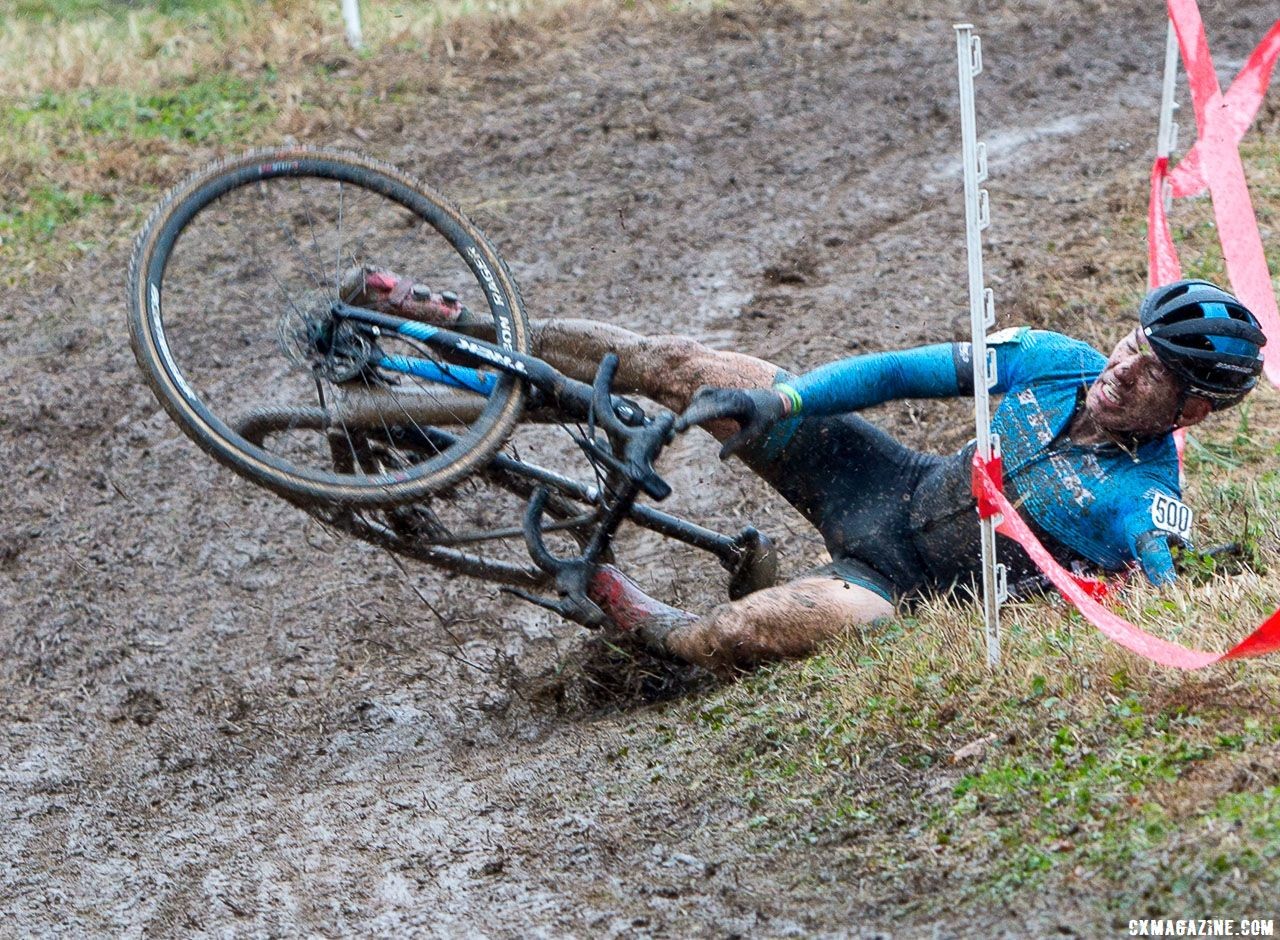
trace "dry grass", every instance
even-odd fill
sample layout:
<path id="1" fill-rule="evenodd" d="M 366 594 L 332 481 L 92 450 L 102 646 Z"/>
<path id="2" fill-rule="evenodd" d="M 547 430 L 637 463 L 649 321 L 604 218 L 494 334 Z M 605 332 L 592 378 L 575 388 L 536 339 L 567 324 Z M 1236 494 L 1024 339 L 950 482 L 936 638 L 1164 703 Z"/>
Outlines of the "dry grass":
<path id="1" fill-rule="evenodd" d="M 0 21 L 0 86 L 13 96 L 104 88 L 143 88 L 188 80 L 214 72 L 293 72 L 326 62 L 344 62 L 388 50 L 409 50 L 452 57 L 489 43 L 483 27 L 489 22 L 552 15 L 571 0 L 402 0 L 396 3 L 364 3 L 361 10 L 364 48 L 359 54 L 348 48 L 339 3 L 317 3 L 312 0 L 228 0 L 197 4 L 194 10 L 165 14 L 142 5 L 118 15 L 85 15 L 74 19 L 10 15 Z"/>
<path id="2" fill-rule="evenodd" d="M 352 144 L 396 131 L 415 118 L 417 92 L 472 82 L 476 63 L 517 60 L 542 53 L 547 42 L 567 41 L 593 17 L 622 15 L 644 19 L 668 14 L 668 6 L 647 0 L 410 0 L 362 5 L 365 46 L 359 53 L 347 47 L 338 4 L 296 0 L 170 0 L 171 13 L 158 13 L 155 5 L 105 6 L 126 11 L 118 15 L 84 14 L 89 0 L 25 0 L 18 13 L 0 15 L 0 270 L 9 285 L 69 266 L 80 256 L 129 237 L 159 190 L 193 167 L 231 150 L 295 140 L 317 142 L 347 137 Z M 696 15 L 714 5 L 709 1 L 671 6 L 680 15 Z"/>
<path id="3" fill-rule="evenodd" d="M 338 133 L 370 134 L 407 119 L 406 76 L 444 83 L 466 81 L 467 65 L 493 57 L 532 54 L 528 23 L 552 22 L 584 4 L 545 0 L 499 3 L 472 2 L 365 4 L 365 49 L 356 54 L 346 44 L 338 5 L 295 0 L 209 2 L 189 0 L 196 8 L 165 15 L 143 6 L 118 16 L 101 15 L 62 20 L 10 14 L 0 20 L 0 231 L 0 255 L 9 285 L 73 264 L 77 257 L 128 237 L 159 190 L 194 166 L 227 150 L 282 142 L 331 138 Z M 46 0 L 50 10 L 72 0 Z"/>

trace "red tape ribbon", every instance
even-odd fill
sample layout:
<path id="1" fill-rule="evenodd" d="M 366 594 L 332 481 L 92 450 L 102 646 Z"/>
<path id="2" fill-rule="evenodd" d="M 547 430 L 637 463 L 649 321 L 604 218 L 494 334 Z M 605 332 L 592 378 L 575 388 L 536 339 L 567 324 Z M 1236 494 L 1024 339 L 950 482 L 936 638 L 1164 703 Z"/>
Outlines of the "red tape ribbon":
<path id="1" fill-rule="evenodd" d="M 1150 280 L 1153 287 L 1177 279 L 1180 268 L 1163 206 L 1163 182 L 1168 177 L 1176 194 L 1189 194 L 1208 186 L 1230 283 L 1237 296 L 1257 317 L 1274 350 L 1280 349 L 1280 316 L 1239 152 L 1239 142 L 1259 108 L 1280 52 L 1280 20 L 1275 24 L 1252 54 L 1225 97 L 1222 93 L 1208 48 L 1203 22 L 1195 0 L 1168 0 L 1169 16 L 1174 25 L 1188 77 L 1197 122 L 1198 140 L 1187 157 L 1171 174 L 1159 158 L 1153 168 L 1149 213 Z M 1280 387 L 1280 352 L 1274 351 L 1265 357 L 1265 374 L 1272 383 Z"/>
<path id="2" fill-rule="evenodd" d="M 1280 55 L 1280 21 L 1276 22 L 1252 53 L 1223 98 L 1224 114 L 1222 119 L 1237 144 L 1252 123 L 1265 96 L 1273 70 Z M 1203 192 L 1207 185 L 1202 169 L 1200 147 L 1198 141 L 1169 176 L 1173 196 L 1178 197 L 1189 197 Z"/>
<path id="3" fill-rule="evenodd" d="M 1280 650 L 1280 608 L 1256 630 L 1226 653 L 1214 653 L 1195 650 L 1159 638 L 1147 633 L 1100 604 L 1097 599 L 1096 583 L 1080 579 L 1059 565 L 1014 509 L 992 477 L 992 469 L 975 453 L 973 479 L 978 503 L 993 506 L 1003 516 L 995 531 L 1019 543 L 1030 557 L 1057 588 L 1103 634 L 1118 644 L 1158 664 L 1190 670 L 1203 668 L 1219 661 L 1259 656 Z"/>
<path id="4" fill-rule="evenodd" d="M 986 497 L 987 484 L 995 487 L 998 491 L 1003 492 L 1003 479 L 1002 460 L 999 456 L 985 461 L 980 454 L 975 453 L 972 465 L 972 479 L 971 488 L 977 502 L 977 508 L 980 519 L 988 519 L 1000 513 L 1000 507 Z M 984 477 L 983 481 L 978 480 L 980 476 Z"/>

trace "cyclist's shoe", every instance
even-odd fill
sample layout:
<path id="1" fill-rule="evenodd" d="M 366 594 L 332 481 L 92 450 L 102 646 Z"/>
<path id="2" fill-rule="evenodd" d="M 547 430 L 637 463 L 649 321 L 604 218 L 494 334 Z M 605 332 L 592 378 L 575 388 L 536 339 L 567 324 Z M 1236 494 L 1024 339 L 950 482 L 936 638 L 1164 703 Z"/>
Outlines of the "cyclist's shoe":
<path id="1" fill-rule="evenodd" d="M 366 265 L 349 268 L 342 277 L 340 295 L 346 303 L 434 325 L 453 329 L 480 328 L 485 327 L 485 319 L 475 314 L 461 303 L 456 293 L 449 291 L 436 292 L 428 285 L 385 269 L 379 269 Z"/>
<path id="2" fill-rule="evenodd" d="M 674 630 L 693 623 L 698 619 L 695 615 L 659 602 L 648 595 L 633 581 L 612 565 L 602 565 L 595 572 L 588 588 L 588 595 L 606 614 L 619 633 L 636 635 L 655 651 L 666 653 L 666 637 Z"/>
<path id="3" fill-rule="evenodd" d="M 778 555 L 772 540 L 751 526 L 746 526 L 736 540 L 743 554 L 732 568 L 728 591 L 730 599 L 736 600 L 753 592 L 776 585 L 778 572 Z"/>

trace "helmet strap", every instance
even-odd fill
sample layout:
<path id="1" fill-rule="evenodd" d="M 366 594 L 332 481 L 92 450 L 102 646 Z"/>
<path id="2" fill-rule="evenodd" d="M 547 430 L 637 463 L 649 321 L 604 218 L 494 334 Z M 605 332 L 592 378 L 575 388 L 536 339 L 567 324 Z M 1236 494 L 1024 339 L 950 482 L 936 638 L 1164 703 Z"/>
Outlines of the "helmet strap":
<path id="1" fill-rule="evenodd" d="M 1189 387 L 1185 383 L 1179 393 L 1176 411 L 1171 430 L 1179 427 L 1186 405 L 1191 393 Z"/>

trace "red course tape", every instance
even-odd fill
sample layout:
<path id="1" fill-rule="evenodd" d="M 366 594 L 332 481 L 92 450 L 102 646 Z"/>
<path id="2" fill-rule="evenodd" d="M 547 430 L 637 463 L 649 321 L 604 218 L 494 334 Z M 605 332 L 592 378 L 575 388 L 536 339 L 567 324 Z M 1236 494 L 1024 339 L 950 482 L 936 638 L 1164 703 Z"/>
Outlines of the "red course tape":
<path id="1" fill-rule="evenodd" d="M 1277 59 L 1280 55 L 1280 21 L 1276 22 L 1251 55 L 1223 97 L 1224 114 L 1223 120 L 1235 141 L 1239 141 L 1252 123 L 1263 100 Z M 1200 149 L 1198 142 L 1182 159 L 1169 177 L 1174 197 L 1193 196 L 1203 192 L 1207 185 L 1201 167 Z"/>
<path id="2" fill-rule="evenodd" d="M 1192 194 L 1208 186 L 1231 287 L 1243 303 L 1255 313 L 1274 350 L 1280 349 L 1280 317 L 1238 148 L 1239 142 L 1259 108 L 1280 52 L 1280 20 L 1273 26 L 1252 54 L 1225 97 L 1222 93 L 1208 48 L 1203 22 L 1195 0 L 1168 0 L 1169 16 L 1174 25 L 1188 77 L 1197 122 L 1198 142 L 1174 171 L 1168 172 L 1167 162 L 1158 158 L 1152 172 L 1149 217 L 1150 282 L 1154 286 L 1178 279 L 1180 267 L 1163 206 L 1163 183 L 1168 178 L 1176 195 Z M 1280 350 L 1265 357 L 1265 374 L 1273 384 L 1280 386 Z"/>
<path id="3" fill-rule="evenodd" d="M 1191 649 L 1146 633 L 1099 603 L 1098 582 L 1079 578 L 1059 565 L 1011 505 L 993 478 L 994 469 L 975 454 L 973 481 L 979 505 L 988 507 L 1003 516 L 995 531 L 1019 543 L 1040 569 L 1072 604 L 1105 635 L 1118 644 L 1158 664 L 1189 670 L 1200 669 L 1222 660 L 1260 656 L 1280 649 L 1280 610 L 1276 611 L 1265 623 L 1226 653 L 1213 653 Z"/>

